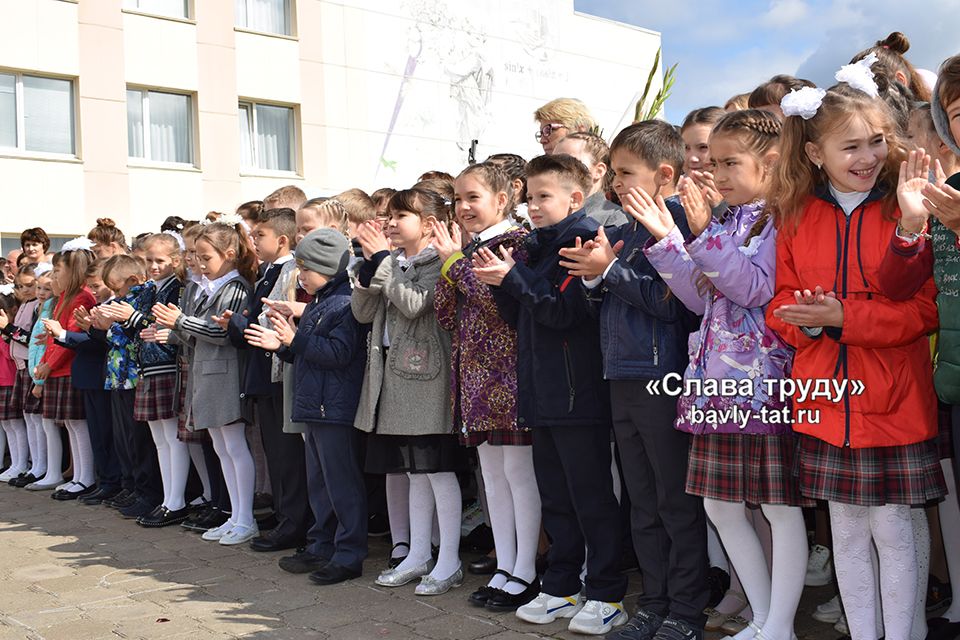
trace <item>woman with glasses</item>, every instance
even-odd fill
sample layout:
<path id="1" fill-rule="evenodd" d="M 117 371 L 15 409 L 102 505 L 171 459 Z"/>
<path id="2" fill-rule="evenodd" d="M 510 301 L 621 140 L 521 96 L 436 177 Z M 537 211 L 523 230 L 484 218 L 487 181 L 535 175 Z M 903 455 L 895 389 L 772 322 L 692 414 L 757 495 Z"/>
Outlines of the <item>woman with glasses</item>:
<path id="1" fill-rule="evenodd" d="M 542 145 L 545 154 L 550 154 L 558 142 L 565 136 L 577 131 L 592 131 L 598 125 L 584 103 L 578 99 L 570 98 L 558 98 L 547 103 L 535 111 L 534 116 L 535 120 L 538 124 L 538 129 L 535 134 L 535 139 Z"/>

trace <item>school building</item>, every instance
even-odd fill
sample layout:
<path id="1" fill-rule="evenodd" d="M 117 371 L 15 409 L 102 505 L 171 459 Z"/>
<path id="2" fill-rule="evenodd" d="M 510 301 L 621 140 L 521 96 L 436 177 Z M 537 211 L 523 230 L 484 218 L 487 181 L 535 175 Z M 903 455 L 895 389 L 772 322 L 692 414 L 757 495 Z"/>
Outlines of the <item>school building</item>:
<path id="1" fill-rule="evenodd" d="M 231 210 L 242 201 L 261 198 L 280 185 L 295 183 L 313 197 L 350 188 L 406 187 L 427 169 L 457 172 L 472 156 L 479 160 L 494 152 L 514 152 L 529 158 L 539 153 L 532 114 L 536 107 L 558 96 L 580 97 L 589 105 L 608 139 L 630 120 L 661 40 L 657 32 L 577 13 L 571 0 L 218 0 L 0 0 L 0 188 L 5 196 L 0 231 L 4 252 L 17 245 L 21 229 L 37 225 L 62 238 L 86 233 L 98 217 L 112 217 L 129 236 L 155 229 L 168 214 L 196 220 L 209 211 Z"/>

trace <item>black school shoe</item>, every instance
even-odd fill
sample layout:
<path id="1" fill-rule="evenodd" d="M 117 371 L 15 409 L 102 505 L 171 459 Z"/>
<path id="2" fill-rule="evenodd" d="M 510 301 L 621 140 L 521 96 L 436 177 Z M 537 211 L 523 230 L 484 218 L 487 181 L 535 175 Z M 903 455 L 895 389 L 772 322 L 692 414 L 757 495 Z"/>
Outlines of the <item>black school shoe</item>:
<path id="1" fill-rule="evenodd" d="M 518 594 L 511 594 L 503 590 L 499 590 L 488 599 L 485 606 L 487 610 L 497 612 L 508 612 L 515 611 L 520 607 L 530 602 L 537 597 L 540 591 L 540 581 L 536 577 L 531 584 L 519 578 L 511 576 L 508 581 L 519 584 L 525 587 L 524 591 Z"/>
<path id="2" fill-rule="evenodd" d="M 662 624 L 653 637 L 653 640 L 703 640 L 704 633 L 702 629 L 695 627 L 689 623 L 672 617 L 667 617 Z"/>
<path id="3" fill-rule="evenodd" d="M 335 584 L 362 576 L 362 570 L 350 569 L 329 561 L 324 567 L 311 573 L 308 578 L 315 584 L 320 585 L 330 585 Z"/>
<path id="4" fill-rule="evenodd" d="M 133 503 L 126 507 L 120 509 L 121 516 L 126 519 L 136 519 L 151 514 L 157 507 L 141 499 L 137 499 Z"/>
<path id="5" fill-rule="evenodd" d="M 664 618 L 652 612 L 640 608 L 628 622 L 619 628 L 612 631 L 605 636 L 605 640 L 649 640 L 653 638 L 664 622 Z"/>
<path id="6" fill-rule="evenodd" d="M 278 562 L 278 566 L 284 571 L 295 574 L 302 574 L 316 572 L 323 568 L 329 563 L 329 559 L 309 552 L 304 549 L 299 549 L 294 555 L 281 557 Z"/>
<path id="7" fill-rule="evenodd" d="M 98 488 L 98 490 L 86 496 L 79 498 L 78 502 L 85 505 L 92 506 L 99 505 L 108 500 L 114 499 L 121 493 L 122 489 L 112 488 Z"/>
<path id="8" fill-rule="evenodd" d="M 229 519 L 229 515 L 216 507 L 212 507 L 200 513 L 196 519 L 189 519 L 181 524 L 182 527 L 195 532 L 202 533 L 210 529 L 218 527 L 224 523 Z"/>
<path id="9" fill-rule="evenodd" d="M 75 500 L 93 494 L 96 490 L 96 486 L 89 487 L 77 482 L 71 483 L 71 487 L 80 487 L 80 491 L 71 491 L 68 489 L 54 491 L 51 495 L 52 500 L 65 501 Z"/>
<path id="10" fill-rule="evenodd" d="M 178 510 L 171 510 L 165 506 L 160 506 L 148 515 L 137 518 L 136 523 L 141 526 L 151 528 L 157 528 L 179 524 L 188 518 L 190 514 L 189 508 L 185 507 Z"/>
<path id="11" fill-rule="evenodd" d="M 485 584 L 468 596 L 468 603 L 473 606 L 480 607 L 485 607 L 487 603 L 495 594 L 502 593 L 501 589 L 490 587 Z M 503 576 L 509 581 L 512 577 L 509 573 L 498 568 L 493 574 Z"/>
<path id="12" fill-rule="evenodd" d="M 13 487 L 22 488 L 40 479 L 28 472 L 24 472 L 16 477 L 9 480 L 8 484 Z"/>
<path id="13" fill-rule="evenodd" d="M 122 489 L 119 493 L 112 498 L 103 500 L 103 505 L 113 509 L 120 509 L 130 505 L 131 504 L 136 501 L 137 497 L 135 493 L 126 489 Z"/>

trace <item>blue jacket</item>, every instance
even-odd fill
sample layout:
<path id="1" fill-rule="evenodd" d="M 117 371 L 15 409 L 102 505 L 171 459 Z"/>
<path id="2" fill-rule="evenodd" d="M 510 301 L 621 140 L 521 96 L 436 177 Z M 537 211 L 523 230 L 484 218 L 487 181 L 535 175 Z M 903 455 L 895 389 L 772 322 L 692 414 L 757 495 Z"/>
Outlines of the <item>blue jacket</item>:
<path id="1" fill-rule="evenodd" d="M 566 425 L 608 427 L 611 423 L 607 383 L 603 380 L 599 329 L 595 311 L 584 293 L 582 279 L 570 276 L 559 264 L 559 248 L 573 246 L 575 238 L 590 239 L 595 237 L 599 225 L 581 210 L 554 225 L 534 230 L 525 238 L 522 253 L 499 287 L 490 287 L 501 316 L 517 330 L 518 424 L 535 428 Z"/>
<path id="2" fill-rule="evenodd" d="M 614 245 L 621 239 L 624 243 L 618 258 L 609 269 L 601 285 L 587 292 L 590 299 L 600 306 L 600 330 L 603 358 L 603 377 L 608 380 L 657 379 L 671 372 L 682 373 L 688 364 L 687 342 L 690 332 L 699 327 L 699 320 L 672 294 L 656 270 L 648 261 L 642 250 L 653 238 L 644 226 L 635 221 L 630 222 L 607 232 L 610 244 Z M 677 196 L 666 199 L 666 204 L 684 238 L 690 234 L 684 211 Z"/>
<path id="3" fill-rule="evenodd" d="M 129 330 L 132 336 L 139 338 L 139 333 L 156 321 L 151 311 L 154 304 L 165 305 L 169 303 L 179 306 L 183 285 L 176 276 L 171 276 L 158 284 L 143 312 L 135 310 L 127 322 L 122 325 L 125 330 Z M 147 377 L 163 374 L 177 374 L 177 358 L 179 350 L 177 344 L 163 344 L 155 342 L 140 342 L 139 349 L 139 357 L 142 377 Z"/>
<path id="4" fill-rule="evenodd" d="M 106 357 L 110 347 L 106 339 L 105 332 L 91 328 L 89 333 L 67 331 L 61 340 L 55 341 L 62 346 L 74 350 L 76 354 L 71 364 L 71 385 L 78 390 L 104 390 L 105 380 Z"/>
<path id="5" fill-rule="evenodd" d="M 281 272 L 283 265 L 272 264 L 264 270 L 263 275 L 258 281 L 253 292 L 249 297 L 247 307 L 243 314 L 235 314 L 231 317 L 227 330 L 231 344 L 239 350 L 248 350 L 241 388 L 241 397 L 250 396 L 265 396 L 282 391 L 282 383 L 272 383 L 271 374 L 272 353 L 261 349 L 251 347 L 246 341 L 243 334 L 250 323 L 256 323 L 263 309 L 262 298 L 267 297 L 272 290 Z"/>
<path id="6" fill-rule="evenodd" d="M 350 307 L 351 286 L 345 271 L 333 279 L 317 293 L 315 300 L 307 306 L 300 320 L 295 337 L 289 348 L 281 349 L 277 354 L 282 360 L 293 363 L 294 394 L 291 419 L 295 422 L 352 426 L 357 411 L 366 363 L 366 343 L 369 325 L 361 325 L 354 317 Z"/>

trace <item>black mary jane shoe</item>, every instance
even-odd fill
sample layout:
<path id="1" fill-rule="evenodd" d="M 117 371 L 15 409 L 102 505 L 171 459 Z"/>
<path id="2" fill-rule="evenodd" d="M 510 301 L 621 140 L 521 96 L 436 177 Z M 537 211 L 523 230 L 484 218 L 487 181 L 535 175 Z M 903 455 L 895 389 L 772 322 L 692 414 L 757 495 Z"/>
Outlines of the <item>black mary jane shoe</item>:
<path id="1" fill-rule="evenodd" d="M 388 561 L 388 568 L 393 569 L 400 565 L 406 557 L 406 554 L 402 556 L 397 557 L 393 557 L 393 551 L 398 547 L 406 547 L 409 552 L 410 546 L 407 542 L 398 542 L 394 544 L 391 550 L 391 556 Z"/>
<path id="2" fill-rule="evenodd" d="M 468 597 L 468 603 L 473 606 L 480 607 L 485 607 L 488 601 L 497 594 L 504 593 L 501 589 L 484 585 L 472 593 Z M 496 575 L 501 575 L 505 577 L 507 581 L 511 580 L 512 576 L 504 570 L 498 569 L 493 573 Z"/>
<path id="3" fill-rule="evenodd" d="M 494 574 L 497 568 L 497 558 L 486 555 L 479 559 L 469 563 L 467 569 L 468 572 L 475 575 L 490 575 Z"/>
<path id="4" fill-rule="evenodd" d="M 489 599 L 485 605 L 487 610 L 495 612 L 506 612 L 515 611 L 520 607 L 530 602 L 537 597 L 540 591 L 540 580 L 535 578 L 531 584 L 519 578 L 511 577 L 509 581 L 522 585 L 526 588 L 520 594 L 511 594 L 505 591 L 501 590 Z"/>
<path id="5" fill-rule="evenodd" d="M 29 484 L 30 484 L 39 480 L 36 476 L 29 472 L 25 472 L 9 480 L 8 484 L 13 487 L 22 488 Z"/>
<path id="6" fill-rule="evenodd" d="M 180 523 L 187 519 L 191 513 L 189 508 L 185 507 L 178 510 L 172 510 L 164 506 L 160 506 L 148 515 L 137 518 L 136 523 L 141 526 L 151 528 L 157 528 L 169 526 Z"/>
<path id="7" fill-rule="evenodd" d="M 60 501 L 68 501 L 77 499 L 91 494 L 96 491 L 96 486 L 89 487 L 78 482 L 72 482 L 70 486 L 80 487 L 80 491 L 70 491 L 69 489 L 65 489 L 56 491 L 51 495 L 52 499 Z"/>

